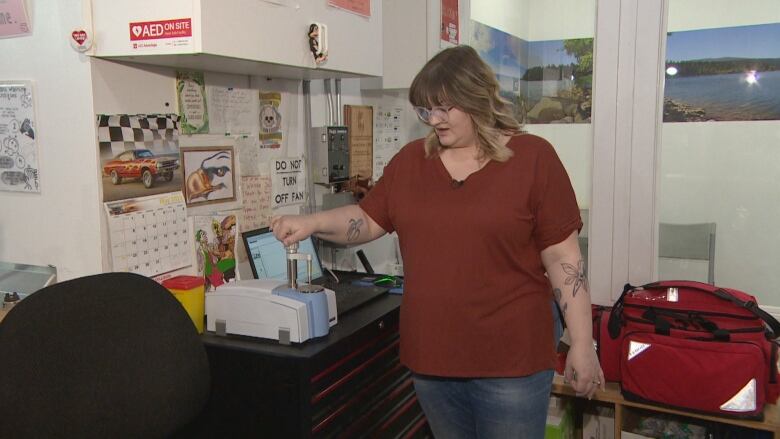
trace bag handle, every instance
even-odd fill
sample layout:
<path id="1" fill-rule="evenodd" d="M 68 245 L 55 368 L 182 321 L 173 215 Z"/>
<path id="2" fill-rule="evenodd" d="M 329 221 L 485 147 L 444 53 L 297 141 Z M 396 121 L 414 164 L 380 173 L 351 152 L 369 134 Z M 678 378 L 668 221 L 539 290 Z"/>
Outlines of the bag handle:
<path id="1" fill-rule="evenodd" d="M 616 301 L 610 314 L 607 326 L 610 337 L 614 340 L 620 336 L 621 328 L 623 324 L 622 318 L 624 297 L 630 292 L 638 288 L 626 283 L 620 296 Z"/>
<path id="2" fill-rule="evenodd" d="M 772 332 L 773 338 L 780 336 L 780 322 L 770 314 L 760 308 L 755 301 L 744 301 L 736 297 L 724 289 L 719 288 L 711 292 L 715 295 L 720 298 L 731 302 L 736 305 L 748 310 L 755 315 L 768 324 Z"/>
<path id="3" fill-rule="evenodd" d="M 701 329 L 710 333 L 715 340 L 726 342 L 730 340 L 730 335 L 732 331 L 720 328 L 717 324 L 695 313 L 679 313 L 658 309 L 651 306 L 642 314 L 642 318 L 646 320 L 654 325 L 654 333 L 669 336 L 672 329 L 687 329 L 677 327 L 667 320 L 665 317 L 674 319 L 676 321 L 687 321 Z"/>
<path id="4" fill-rule="evenodd" d="M 624 297 L 629 291 L 633 291 L 639 289 L 649 289 L 666 288 L 679 286 L 697 289 L 703 292 L 710 293 L 721 299 L 726 300 L 742 308 L 746 309 L 766 323 L 769 327 L 772 333 L 770 338 L 773 339 L 780 336 L 780 322 L 770 314 L 760 308 L 754 300 L 743 301 L 726 290 L 712 285 L 693 281 L 667 282 L 662 281 L 649 283 L 639 287 L 635 287 L 628 284 L 625 285 L 623 292 L 618 300 L 621 304 L 621 313 L 622 311 L 622 302 Z M 619 325 L 616 333 L 619 335 Z M 610 326 L 610 334 L 612 337 L 612 330 Z M 620 322 L 615 322 L 618 326 Z"/>

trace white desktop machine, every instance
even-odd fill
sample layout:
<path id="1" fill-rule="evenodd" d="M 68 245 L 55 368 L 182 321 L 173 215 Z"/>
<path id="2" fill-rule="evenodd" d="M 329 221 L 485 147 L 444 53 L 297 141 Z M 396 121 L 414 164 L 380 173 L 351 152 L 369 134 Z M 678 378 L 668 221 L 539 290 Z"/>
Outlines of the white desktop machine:
<path id="1" fill-rule="evenodd" d="M 335 293 L 318 285 L 311 285 L 311 254 L 298 253 L 298 244 L 287 247 L 287 281 L 267 278 L 238 281 L 222 285 L 213 292 L 206 294 L 205 304 L 207 319 L 207 330 L 215 332 L 219 335 L 234 334 L 278 340 L 282 344 L 301 343 L 307 340 L 327 335 L 330 327 L 337 323 L 337 312 Z M 308 283 L 298 283 L 298 268 L 296 263 L 300 260 L 307 260 Z"/>

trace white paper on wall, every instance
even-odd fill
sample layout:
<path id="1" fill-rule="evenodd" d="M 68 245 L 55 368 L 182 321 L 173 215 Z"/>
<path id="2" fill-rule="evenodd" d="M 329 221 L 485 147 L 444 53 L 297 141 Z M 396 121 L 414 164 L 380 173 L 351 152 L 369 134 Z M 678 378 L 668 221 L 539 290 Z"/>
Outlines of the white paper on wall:
<path id="1" fill-rule="evenodd" d="M 241 231 L 246 231 L 268 226 L 272 215 L 271 204 L 271 175 L 245 175 L 241 177 L 241 185 L 243 204 L 243 218 L 241 222 Z"/>
<path id="2" fill-rule="evenodd" d="M 33 86 L 31 81 L 0 82 L 0 190 L 23 192 L 40 192 L 40 181 L 38 159 L 38 148 L 36 138 L 36 121 L 34 107 Z"/>
<path id="3" fill-rule="evenodd" d="M 259 109 L 257 104 L 259 91 L 255 90 L 230 87 L 208 86 L 206 94 L 210 117 L 210 134 L 251 135 L 259 131 Z"/>
<path id="4" fill-rule="evenodd" d="M 306 198 L 306 166 L 302 157 L 293 157 L 289 158 L 277 159 L 273 161 L 272 180 L 272 193 L 271 206 L 274 208 L 281 206 L 303 204 Z"/>
<path id="5" fill-rule="evenodd" d="M 260 147 L 260 141 L 252 137 L 237 137 L 235 143 L 239 168 L 242 175 L 258 175 L 264 173 L 268 173 L 270 170 L 267 163 L 268 159 L 264 157 L 263 152 Z"/>
<path id="6" fill-rule="evenodd" d="M 403 108 L 399 107 L 390 107 L 378 106 L 376 112 L 375 119 L 373 162 L 373 178 L 376 182 L 383 174 L 384 168 L 390 160 L 401 148 L 400 139 L 400 135 L 402 127 L 402 118 Z"/>

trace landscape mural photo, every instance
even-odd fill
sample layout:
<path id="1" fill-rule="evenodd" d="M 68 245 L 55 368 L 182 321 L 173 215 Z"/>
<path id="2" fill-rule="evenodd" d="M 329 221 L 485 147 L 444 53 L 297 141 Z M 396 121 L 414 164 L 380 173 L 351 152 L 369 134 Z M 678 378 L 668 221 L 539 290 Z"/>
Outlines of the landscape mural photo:
<path id="1" fill-rule="evenodd" d="M 516 116 L 522 123 L 590 123 L 593 58 L 593 38 L 540 41 L 528 41 L 473 20 L 471 44 L 485 61 L 494 69 L 501 88 L 501 95 L 513 104 Z"/>
<path id="2" fill-rule="evenodd" d="M 667 35 L 667 46 L 663 122 L 745 121 L 754 120 L 780 120 L 780 33 L 780 23 L 674 32 Z"/>

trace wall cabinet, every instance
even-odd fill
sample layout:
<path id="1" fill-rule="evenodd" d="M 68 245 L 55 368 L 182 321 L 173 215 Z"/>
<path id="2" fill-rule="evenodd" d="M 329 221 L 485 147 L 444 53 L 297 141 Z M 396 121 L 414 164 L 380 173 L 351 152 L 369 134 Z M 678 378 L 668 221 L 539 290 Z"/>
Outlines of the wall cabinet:
<path id="1" fill-rule="evenodd" d="M 409 88 L 414 77 L 427 61 L 450 43 L 440 41 L 441 11 L 441 0 L 394 0 L 383 3 L 383 40 L 382 44 L 383 68 L 382 78 L 363 80 L 363 89 L 404 89 Z M 460 43 L 467 43 L 469 28 L 469 0 L 459 0 L 459 17 Z"/>
<path id="2" fill-rule="evenodd" d="M 621 432 L 634 420 L 637 412 L 648 413 L 662 413 L 676 415 L 689 418 L 723 424 L 739 426 L 772 433 L 776 439 L 780 438 L 780 410 L 777 405 L 766 405 L 763 421 L 745 420 L 696 413 L 668 408 L 657 405 L 649 405 L 624 399 L 620 391 L 619 383 L 607 383 L 606 391 L 598 391 L 592 400 L 598 403 L 602 403 L 614 406 L 615 412 L 615 428 L 614 437 L 617 439 L 621 437 Z M 556 395 L 574 397 L 574 391 L 570 386 L 563 383 L 563 378 L 556 375 L 554 379 L 552 393 Z"/>
<path id="3" fill-rule="evenodd" d="M 315 79 L 331 77 L 361 77 L 382 75 L 382 1 L 370 0 L 371 15 L 366 17 L 329 6 L 326 1 L 288 0 L 263 1 L 257 0 L 186 0 L 117 2 L 110 0 L 92 0 L 92 15 L 95 45 L 93 55 L 97 57 L 180 68 L 294 79 Z M 307 35 L 309 26 L 313 21 L 327 24 L 329 56 L 325 63 L 317 67 L 311 54 Z"/>

